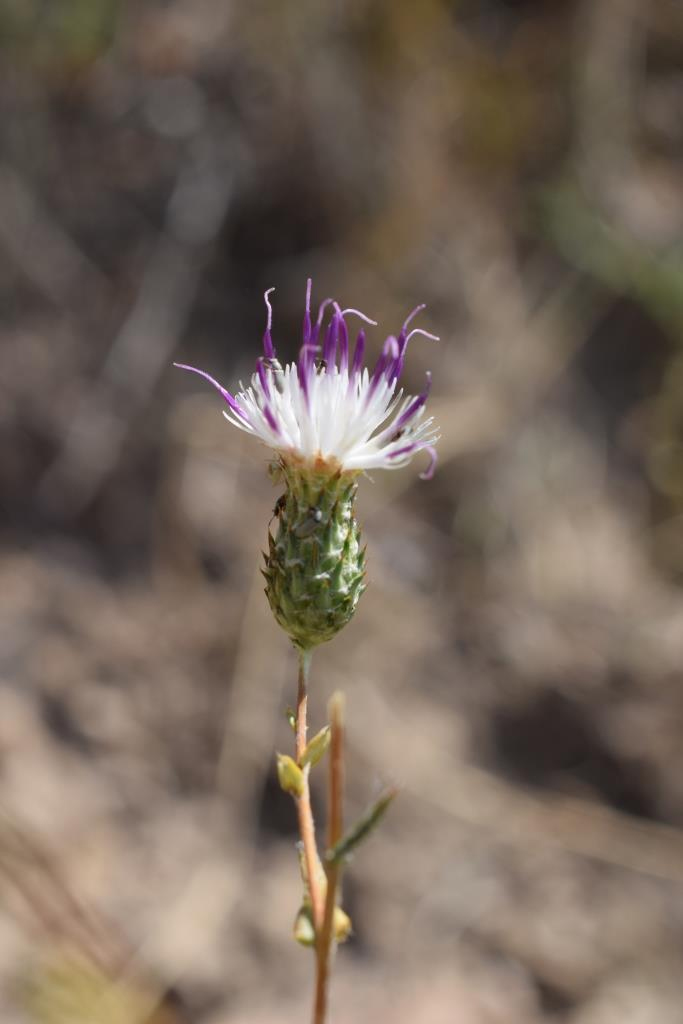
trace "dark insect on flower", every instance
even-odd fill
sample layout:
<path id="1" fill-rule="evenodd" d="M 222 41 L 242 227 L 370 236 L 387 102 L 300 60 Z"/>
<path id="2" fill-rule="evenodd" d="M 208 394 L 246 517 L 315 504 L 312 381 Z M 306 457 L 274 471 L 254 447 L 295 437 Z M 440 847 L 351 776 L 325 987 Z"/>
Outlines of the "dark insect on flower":
<path id="1" fill-rule="evenodd" d="M 284 509 L 286 505 L 287 496 L 283 493 L 277 500 L 273 509 L 271 518 L 269 526 L 273 519 L 278 518 Z"/>
<path id="2" fill-rule="evenodd" d="M 311 535 L 315 532 L 323 517 L 321 508 L 310 508 L 307 517 L 296 527 L 295 532 L 298 538 L 304 538 Z"/>

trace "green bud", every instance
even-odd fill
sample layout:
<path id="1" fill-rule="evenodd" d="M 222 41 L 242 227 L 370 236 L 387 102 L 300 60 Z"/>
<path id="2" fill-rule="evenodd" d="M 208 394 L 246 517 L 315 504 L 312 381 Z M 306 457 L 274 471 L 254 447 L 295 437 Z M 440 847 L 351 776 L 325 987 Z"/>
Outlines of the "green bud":
<path id="1" fill-rule="evenodd" d="M 318 763 L 327 750 L 330 744 L 331 734 L 331 730 L 328 724 L 316 734 L 308 743 L 304 751 L 300 762 L 302 767 L 309 764 L 313 767 Z"/>
<path id="2" fill-rule="evenodd" d="M 292 731 L 296 733 L 296 714 L 292 708 L 288 707 L 286 710 L 286 716 L 288 723 L 291 727 Z"/>
<path id="3" fill-rule="evenodd" d="M 303 946 L 311 947 L 315 945 L 315 931 L 310 904 L 305 902 L 300 908 L 296 916 L 293 929 L 293 934 L 296 941 Z M 348 914 L 341 907 L 335 906 L 333 921 L 333 932 L 336 943 L 345 943 L 352 931 L 352 923 Z"/>
<path id="4" fill-rule="evenodd" d="M 302 770 L 296 763 L 293 758 L 287 755 L 277 754 L 277 768 L 278 778 L 281 788 L 286 792 L 296 797 L 301 797 L 304 787 L 304 778 Z"/>
<path id="5" fill-rule="evenodd" d="M 352 931 L 352 923 L 350 918 L 341 907 L 335 906 L 333 921 L 333 928 L 335 940 L 339 943 L 343 943 L 348 938 Z"/>
<path id="6" fill-rule="evenodd" d="M 283 462 L 280 467 L 287 489 L 276 507 L 278 524 L 276 538 L 269 534 L 269 550 L 265 558 L 266 593 L 276 620 L 300 649 L 308 650 L 332 638 L 351 618 L 364 587 L 364 553 L 360 544 L 360 529 L 355 518 L 356 472 L 331 471 L 329 466 L 300 467 Z"/>
<path id="7" fill-rule="evenodd" d="M 299 910 L 295 919 L 293 933 L 295 940 L 301 945 L 309 947 L 315 945 L 315 931 L 312 916 L 311 907 L 305 903 Z"/>

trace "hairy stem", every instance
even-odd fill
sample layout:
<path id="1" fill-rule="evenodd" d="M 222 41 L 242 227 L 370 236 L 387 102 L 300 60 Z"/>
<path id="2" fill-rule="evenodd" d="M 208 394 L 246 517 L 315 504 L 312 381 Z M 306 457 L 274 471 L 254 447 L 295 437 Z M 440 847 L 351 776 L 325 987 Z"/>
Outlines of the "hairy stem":
<path id="1" fill-rule="evenodd" d="M 322 927 L 324 916 L 324 896 L 321 884 L 321 870 L 316 843 L 314 822 L 310 798 L 309 779 L 310 764 L 303 768 L 303 789 L 301 795 L 296 799 L 301 840 L 303 845 L 304 857 L 311 904 L 311 909 L 316 939 Z M 296 708 L 296 735 L 295 758 L 300 765 L 306 745 L 307 725 L 307 687 L 312 651 L 300 651 L 297 701 Z"/>
<path id="2" fill-rule="evenodd" d="M 316 930 L 317 941 L 316 945 L 317 963 L 315 1000 L 313 1024 L 324 1024 L 327 1010 L 328 986 L 334 942 L 334 916 L 340 869 L 339 863 L 330 862 L 325 865 L 327 881 L 323 919 L 320 931 Z M 332 849 L 340 841 L 343 831 L 343 797 L 344 775 L 343 747 L 344 721 L 344 702 L 342 693 L 335 693 L 329 707 L 331 734 L 330 755 L 328 849 Z"/>

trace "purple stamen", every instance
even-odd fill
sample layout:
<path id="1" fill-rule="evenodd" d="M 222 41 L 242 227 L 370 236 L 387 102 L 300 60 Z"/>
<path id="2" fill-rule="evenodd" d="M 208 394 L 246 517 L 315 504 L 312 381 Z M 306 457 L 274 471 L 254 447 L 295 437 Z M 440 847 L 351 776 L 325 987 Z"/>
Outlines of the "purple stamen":
<path id="1" fill-rule="evenodd" d="M 302 391 L 303 391 L 307 407 L 310 407 L 307 376 L 306 368 L 303 364 L 300 357 L 299 361 L 296 367 L 297 378 L 299 382 Z"/>
<path id="2" fill-rule="evenodd" d="M 427 444 L 422 444 L 415 442 L 392 452 L 388 453 L 387 458 L 393 459 L 405 454 L 409 454 L 417 450 L 424 450 L 428 452 L 430 456 L 430 463 L 426 471 L 420 474 L 420 478 L 424 480 L 428 480 L 432 479 L 437 461 L 437 454 L 434 446 Z"/>
<path id="3" fill-rule="evenodd" d="M 277 435 L 281 434 L 280 428 L 270 408 L 267 404 L 264 404 L 262 411 L 265 418 L 268 424 Z"/>
<path id="4" fill-rule="evenodd" d="M 336 311 L 328 327 L 326 334 L 322 352 L 322 361 L 329 370 L 335 364 L 339 330 L 340 315 Z"/>
<path id="5" fill-rule="evenodd" d="M 324 312 L 328 305 L 335 302 L 334 298 L 329 297 L 322 301 L 319 307 L 318 315 L 316 323 L 316 326 L 319 330 L 323 320 Z"/>
<path id="6" fill-rule="evenodd" d="M 323 318 L 324 311 L 328 305 L 334 301 L 334 299 L 327 297 L 320 305 L 316 322 L 313 326 L 311 333 L 310 340 L 314 345 L 317 345 Z"/>
<path id="7" fill-rule="evenodd" d="M 370 325 L 377 326 L 377 322 L 373 320 L 358 310 L 353 308 L 349 308 L 340 312 L 342 317 L 352 314 L 357 316 Z"/>
<path id="8" fill-rule="evenodd" d="M 301 346 L 299 357 L 299 365 L 308 367 L 313 363 L 314 357 L 318 350 L 318 346 L 310 343 Z"/>
<path id="9" fill-rule="evenodd" d="M 412 453 L 413 451 L 417 450 L 419 446 L 418 442 L 414 442 L 388 453 L 387 454 L 387 458 L 393 459 L 398 457 L 404 454 Z"/>
<path id="10" fill-rule="evenodd" d="M 298 380 L 303 391 L 307 406 L 310 408 L 309 391 L 310 378 L 313 371 L 315 356 L 318 350 L 318 346 L 312 343 L 302 345 L 300 350 L 297 370 Z"/>
<path id="11" fill-rule="evenodd" d="M 276 289 L 272 287 L 264 292 L 264 299 L 267 309 L 267 323 L 263 338 L 263 342 L 264 352 L 267 359 L 271 359 L 275 357 L 275 352 L 271 337 L 272 319 L 272 307 L 268 298 L 269 294 Z"/>
<path id="12" fill-rule="evenodd" d="M 359 310 L 351 307 L 342 310 L 336 301 L 327 297 L 319 306 L 315 322 L 311 317 L 312 279 L 307 279 L 302 342 L 297 361 L 282 369 L 276 359 L 272 336 L 273 310 L 269 297 L 274 287 L 263 292 L 267 313 L 263 342 L 264 354 L 257 359 L 252 384 L 245 389 L 241 381 L 234 395 L 203 370 L 182 363 L 173 365 L 205 378 L 220 393 L 230 409 L 223 415 L 230 421 L 260 438 L 285 457 L 290 453 L 304 460 L 315 457 L 321 446 L 342 464 L 393 467 L 406 463 L 414 454 L 426 450 L 430 462 L 420 478 L 427 480 L 433 476 L 437 458 L 434 445 L 437 435 L 432 419 L 422 418 L 432 383 L 428 372 L 424 389 L 415 397 L 398 390 L 397 380 L 402 370 L 408 344 L 415 334 L 437 341 L 439 337 L 411 323 L 426 306 L 418 304 L 405 320 L 398 336 L 387 336 L 372 371 L 364 367 L 366 335 L 365 324 L 376 326 L 376 322 Z M 356 316 L 364 323 L 358 331 L 352 356 L 346 315 Z M 348 407 L 348 417 L 358 419 L 350 433 L 342 421 L 344 400 Z M 338 389 L 338 376 L 343 374 L 343 396 Z M 327 320 L 323 341 L 322 327 Z"/>
<path id="13" fill-rule="evenodd" d="M 407 334 L 407 327 L 417 314 L 426 308 L 426 304 L 422 303 L 417 306 L 408 316 L 404 322 L 400 334 L 401 338 Z"/>
<path id="14" fill-rule="evenodd" d="M 420 474 L 420 479 L 427 480 L 431 480 L 434 474 L 437 461 L 437 452 L 433 445 L 424 445 L 422 449 L 429 453 L 430 457 L 430 464 L 424 472 Z"/>
<path id="15" fill-rule="evenodd" d="M 348 368 L 349 347 L 348 336 L 348 330 L 342 314 L 339 325 L 339 346 L 340 356 L 339 367 L 340 373 L 344 373 Z"/>
<path id="16" fill-rule="evenodd" d="M 380 378 L 386 373 L 389 384 L 393 380 L 392 371 L 394 366 L 399 357 L 399 349 L 397 339 L 393 336 L 389 336 L 385 342 L 383 348 L 372 375 L 367 395 L 368 402 L 379 384 Z"/>
<path id="17" fill-rule="evenodd" d="M 411 402 L 395 423 L 393 427 L 397 433 L 413 418 L 422 406 L 426 403 L 431 387 L 431 373 L 427 371 L 427 383 L 423 392 L 411 401 Z"/>
<path id="18" fill-rule="evenodd" d="M 395 370 L 400 358 L 400 349 L 397 340 L 390 336 L 384 346 L 388 348 L 387 363 L 385 371 L 388 383 L 392 383 L 395 379 Z"/>
<path id="19" fill-rule="evenodd" d="M 415 328 L 408 333 L 407 327 L 417 314 L 426 308 L 426 304 L 420 304 L 411 312 L 405 321 L 399 335 L 399 354 L 392 371 L 391 380 L 392 382 L 398 379 L 401 375 L 403 371 L 406 351 L 409 340 L 416 334 L 420 334 L 434 340 L 440 340 L 438 337 L 420 328 Z"/>
<path id="20" fill-rule="evenodd" d="M 185 364 L 173 363 L 175 367 L 198 374 L 210 382 L 221 394 L 233 412 L 242 420 L 251 426 L 247 413 L 240 406 L 235 398 L 212 377 L 203 370 Z"/>
<path id="21" fill-rule="evenodd" d="M 357 316 L 370 325 L 377 326 L 377 322 L 373 320 L 360 311 L 354 308 L 348 308 L 340 312 L 341 320 L 340 330 L 341 334 L 340 345 L 341 349 L 340 364 L 340 373 L 348 368 L 348 356 L 349 352 L 348 337 L 348 330 L 346 326 L 344 318 L 347 314 Z M 350 378 L 361 372 L 361 365 L 364 352 L 365 334 L 361 329 L 357 337 L 353 363 Z"/>
<path id="22" fill-rule="evenodd" d="M 378 443 L 384 443 L 387 441 L 395 442 L 403 435 L 404 429 L 409 423 L 414 418 L 426 401 L 431 387 L 431 373 L 427 372 L 427 382 L 424 391 L 419 395 L 411 400 L 405 410 L 395 421 L 388 424 L 374 439 Z"/>
<path id="23" fill-rule="evenodd" d="M 431 340 L 440 341 L 440 337 L 433 334 L 423 329 L 419 328 L 415 328 L 406 336 L 406 345 L 414 335 L 419 334 Z"/>
<path id="24" fill-rule="evenodd" d="M 271 395 L 269 378 L 265 367 L 263 358 L 259 357 L 256 364 L 258 374 L 262 389 L 267 399 L 270 400 Z"/>
<path id="25" fill-rule="evenodd" d="M 301 369 L 305 369 L 307 373 L 310 372 L 310 368 L 313 364 L 315 356 L 318 350 L 318 346 L 310 342 L 302 345 L 299 354 L 298 364 Z"/>
<path id="26" fill-rule="evenodd" d="M 351 372 L 352 377 L 361 373 L 365 346 L 365 333 L 362 328 L 357 335 Z"/>

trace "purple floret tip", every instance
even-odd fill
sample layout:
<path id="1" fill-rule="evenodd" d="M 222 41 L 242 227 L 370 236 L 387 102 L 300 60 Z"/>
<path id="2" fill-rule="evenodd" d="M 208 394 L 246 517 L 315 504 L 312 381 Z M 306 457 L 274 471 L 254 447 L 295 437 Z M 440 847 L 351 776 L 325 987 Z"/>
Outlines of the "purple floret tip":
<path id="1" fill-rule="evenodd" d="M 336 310 L 326 332 L 322 354 L 322 359 L 328 370 L 335 364 L 340 320 L 339 314 Z"/>
<path id="2" fill-rule="evenodd" d="M 391 383 L 394 378 L 392 370 L 399 358 L 399 348 L 397 340 L 394 336 L 388 336 L 383 346 L 382 351 L 373 371 L 370 381 L 366 402 L 372 398 L 379 384 L 382 377 L 386 374 L 387 383 Z"/>
<path id="3" fill-rule="evenodd" d="M 267 398 L 270 398 L 270 384 L 267 371 L 265 367 L 263 357 L 258 357 L 256 365 L 257 371 L 262 388 Z"/>
<path id="4" fill-rule="evenodd" d="M 415 334 L 419 334 L 435 341 L 441 340 L 437 336 L 421 328 L 415 328 L 408 333 L 407 327 L 417 314 L 426 308 L 426 304 L 420 304 L 411 312 L 404 323 L 399 336 L 399 354 L 392 371 L 391 380 L 396 380 L 402 375 L 408 343 Z"/>
<path id="5" fill-rule="evenodd" d="M 319 332 L 321 326 L 325 310 L 327 306 L 334 303 L 334 299 L 330 297 L 326 297 L 321 303 L 319 307 L 318 314 L 316 322 L 316 326 Z"/>
<path id="6" fill-rule="evenodd" d="M 355 315 L 370 325 L 377 326 L 377 321 L 373 320 L 369 317 L 360 311 L 354 308 L 348 308 L 341 311 L 341 316 L 344 317 L 348 315 Z"/>
<path id="7" fill-rule="evenodd" d="M 407 335 L 405 340 L 407 344 L 414 335 L 418 334 L 432 340 L 436 341 L 440 341 L 440 338 L 434 334 L 425 330 L 421 328 L 415 328 Z"/>
<path id="8" fill-rule="evenodd" d="M 221 394 L 233 412 L 245 422 L 249 424 L 249 419 L 246 413 L 240 406 L 234 397 L 208 373 L 198 368 L 187 365 L 173 362 L 175 367 L 197 374 L 210 382 Z"/>
<path id="9" fill-rule="evenodd" d="M 426 308 L 426 303 L 421 303 L 413 309 L 404 322 L 401 331 L 401 336 L 405 336 L 407 333 L 407 328 L 410 323 L 416 315 Z"/>
<path id="10" fill-rule="evenodd" d="M 357 335 L 355 347 L 351 375 L 361 374 L 364 355 L 365 343 L 365 332 L 362 328 Z"/>
<path id="11" fill-rule="evenodd" d="M 424 391 L 412 400 L 406 409 L 396 422 L 395 426 L 397 430 L 402 429 L 410 420 L 414 418 L 416 414 L 426 403 L 431 387 L 431 373 L 427 371 L 427 382 Z"/>
<path id="12" fill-rule="evenodd" d="M 430 457 L 430 463 L 427 469 L 423 473 L 419 474 L 420 478 L 427 481 L 432 479 L 433 477 L 437 461 L 437 453 L 435 447 L 431 445 L 425 445 L 424 450 L 428 452 Z"/>
<path id="13" fill-rule="evenodd" d="M 264 295 L 264 299 L 267 309 L 267 323 L 263 338 L 263 344 L 265 356 L 268 360 L 274 358 L 275 354 L 271 333 L 272 325 L 272 307 L 268 297 L 270 293 L 274 291 L 274 286 L 265 291 Z"/>
<path id="14" fill-rule="evenodd" d="M 340 372 L 345 372 L 348 368 L 349 354 L 348 330 L 342 313 L 339 326 L 339 345 L 340 359 L 339 364 Z"/>

